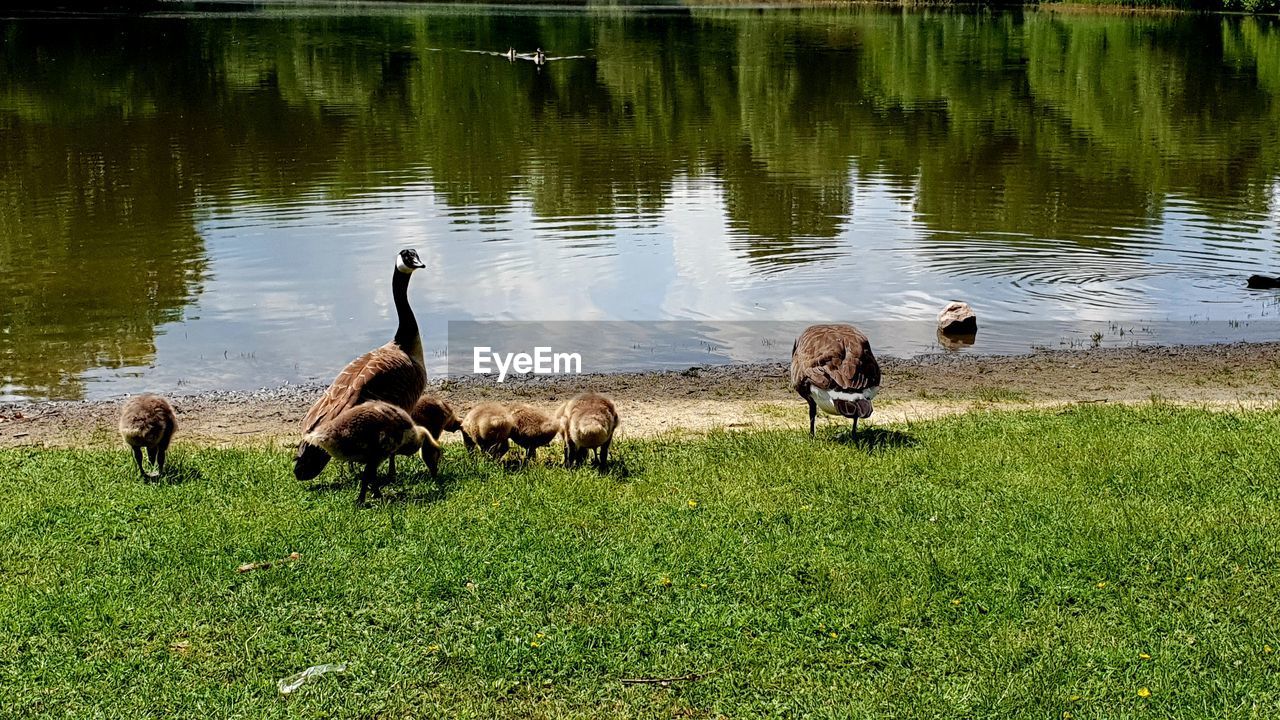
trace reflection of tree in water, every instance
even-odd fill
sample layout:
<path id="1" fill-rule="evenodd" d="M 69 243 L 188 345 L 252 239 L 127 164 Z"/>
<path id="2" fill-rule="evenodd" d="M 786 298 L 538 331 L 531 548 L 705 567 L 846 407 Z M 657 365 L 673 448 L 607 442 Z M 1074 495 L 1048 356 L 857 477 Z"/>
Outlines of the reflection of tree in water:
<path id="1" fill-rule="evenodd" d="M 139 37 L 115 47 L 119 35 L 101 43 L 113 48 L 100 56 L 63 51 L 70 46 L 60 23 L 23 25 L 21 33 L 9 28 L 3 54 L 5 85 L 0 101 L 0 293 L 5 301 L 0 323 L 0 383 L 11 383 L 49 397 L 78 397 L 82 392 L 79 375 L 90 368 L 139 364 L 153 358 L 155 327 L 180 318 L 183 308 L 198 292 L 205 268 L 203 243 L 193 229 L 189 210 L 197 181 L 190 170 L 195 155 L 186 140 L 197 127 L 162 124 L 164 102 L 179 88 L 155 69 L 163 64 L 140 62 L 154 53 L 167 53 L 180 76 L 185 60 L 198 59 L 198 46 L 188 48 L 183 38 Z M 205 94 L 196 77 L 186 87 L 194 96 Z"/>
<path id="2" fill-rule="evenodd" d="M 889 185 L 913 195 L 915 217 L 926 229 L 927 260 L 950 272 L 1000 273 L 1041 261 L 1045 239 L 1110 253 L 1136 245 L 1174 193 L 1200 203 L 1212 220 L 1269 211 L 1280 156 L 1280 29 L 1260 19 L 972 15 L 831 10 L 785 13 L 696 10 L 657 15 L 422 14 L 294 19 L 97 20 L 92 23 L 30 22 L 4 24 L 0 94 L 0 291 L 19 300 L 5 316 L 0 348 L 9 380 L 66 394 L 78 392 L 67 380 L 89 367 L 144 362 L 152 356 L 154 326 L 176 317 L 199 289 L 205 249 L 193 230 L 192 205 L 215 207 L 245 195 L 280 204 L 320 192 L 338 199 L 399 182 L 428 179 L 443 201 L 496 217 L 526 198 L 539 218 L 569 218 L 576 228 L 611 235 L 615 223 L 654 220 L 681 176 L 714 176 L 723 189 L 731 247 L 762 272 L 841 253 L 836 237 L 857 220 L 852 184 Z M 510 46 L 592 56 L 541 68 L 466 51 Z M 980 237 L 999 253 L 950 252 L 963 236 Z"/>

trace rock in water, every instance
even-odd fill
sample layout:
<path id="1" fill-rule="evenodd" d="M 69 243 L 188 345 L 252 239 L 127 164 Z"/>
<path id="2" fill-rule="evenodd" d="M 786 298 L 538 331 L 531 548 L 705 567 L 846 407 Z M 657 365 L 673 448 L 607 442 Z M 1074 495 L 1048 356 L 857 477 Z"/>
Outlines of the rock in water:
<path id="1" fill-rule="evenodd" d="M 977 331 L 977 324 L 976 315 L 971 307 L 967 303 L 956 301 L 948 304 L 940 313 L 938 317 L 938 333 L 949 336 L 974 335 Z"/>

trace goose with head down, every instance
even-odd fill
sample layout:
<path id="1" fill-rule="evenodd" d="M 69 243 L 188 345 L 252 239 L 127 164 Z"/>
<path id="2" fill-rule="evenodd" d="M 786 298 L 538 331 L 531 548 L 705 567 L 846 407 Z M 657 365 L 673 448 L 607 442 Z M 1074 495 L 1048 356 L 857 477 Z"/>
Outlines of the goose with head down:
<path id="1" fill-rule="evenodd" d="M 306 442 L 343 461 L 366 465 L 361 477 L 358 501 L 362 506 L 369 491 L 379 498 L 384 483 L 377 479 L 378 466 L 385 460 L 389 461 L 389 474 L 387 482 L 395 480 L 395 455 L 421 454 L 434 478 L 436 474 L 439 457 L 439 445 L 427 429 L 416 424 L 406 411 L 401 408 L 382 401 L 372 401 L 349 408 L 305 435 Z"/>
<path id="2" fill-rule="evenodd" d="M 854 326 L 846 324 L 819 324 L 806 328 L 793 345 L 790 375 L 791 386 L 809 404 L 810 436 L 814 436 L 817 411 L 853 419 L 851 437 L 856 436 L 858 420 L 872 415 L 872 400 L 879 391 L 881 373 L 867 337 Z"/>
<path id="3" fill-rule="evenodd" d="M 392 341 L 355 359 L 342 370 L 323 395 L 310 409 L 302 423 L 304 436 L 356 405 L 377 399 L 408 411 L 423 393 L 427 379 L 419 328 L 407 296 L 408 281 L 414 271 L 425 267 L 415 250 L 407 249 L 397 254 L 392 284 L 392 295 L 398 318 L 398 328 Z M 295 457 L 293 474 L 300 480 L 308 480 L 318 476 L 331 457 L 324 449 L 303 438 Z"/>
<path id="4" fill-rule="evenodd" d="M 160 478 L 164 471 L 167 451 L 173 436 L 177 429 L 177 419 L 173 407 L 166 398 L 153 394 L 145 393 L 129 399 L 123 406 L 118 423 L 118 429 L 126 445 L 130 447 L 138 470 L 144 480 Z M 156 466 L 155 474 L 148 474 L 143 465 L 142 450 L 146 450 L 149 461 Z"/>

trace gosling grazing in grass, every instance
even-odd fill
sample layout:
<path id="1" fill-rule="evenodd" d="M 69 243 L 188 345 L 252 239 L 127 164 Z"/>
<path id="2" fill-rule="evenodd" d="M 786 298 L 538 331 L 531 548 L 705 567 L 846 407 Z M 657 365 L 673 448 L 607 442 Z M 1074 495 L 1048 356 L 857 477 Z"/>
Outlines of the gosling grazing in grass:
<path id="1" fill-rule="evenodd" d="M 461 430 L 468 452 L 478 448 L 495 459 L 501 459 L 509 449 L 509 440 L 517 422 L 511 412 L 504 406 L 494 401 L 475 406 L 464 417 Z"/>
<path id="2" fill-rule="evenodd" d="M 439 446 L 426 428 L 416 425 L 410 415 L 401 408 L 382 401 L 370 401 L 345 410 L 336 417 L 304 436 L 304 441 L 323 450 L 330 456 L 346 462 L 366 464 L 361 479 L 357 503 L 364 504 L 367 492 L 372 492 L 375 497 L 381 497 L 381 487 L 387 483 L 378 481 L 377 469 L 384 460 L 390 460 L 387 482 L 395 481 L 395 455 L 411 455 L 419 451 L 434 477 L 439 456 Z"/>
<path id="3" fill-rule="evenodd" d="M 533 461 L 537 448 L 550 444 L 559 432 L 559 425 L 553 416 L 533 405 L 522 403 L 511 405 L 509 409 L 515 422 L 510 436 L 510 440 L 526 450 L 526 461 Z"/>
<path id="4" fill-rule="evenodd" d="M 398 317 L 398 328 L 392 341 L 355 359 L 342 370 L 323 395 L 309 410 L 303 421 L 304 435 L 331 421 L 348 409 L 362 403 L 374 400 L 384 401 L 406 410 L 410 409 L 423 393 L 427 379 L 419 327 L 406 295 L 411 273 L 424 267 L 415 250 L 407 249 L 397 254 L 392 283 L 392 294 Z M 321 448 L 303 439 L 295 456 L 294 473 L 299 480 L 308 480 L 317 476 L 329 461 L 329 455 Z"/>
<path id="5" fill-rule="evenodd" d="M 790 374 L 791 387 L 808 403 L 811 438 L 815 432 L 815 420 L 818 408 L 825 413 L 854 419 L 850 437 L 856 437 L 858 419 L 872 415 L 872 401 L 878 392 L 881 381 L 881 373 L 867 337 L 854 326 L 846 324 L 821 324 L 811 326 L 802 332 L 793 346 Z"/>
<path id="6" fill-rule="evenodd" d="M 131 448 L 136 465 L 143 480 L 159 478 L 164 472 L 167 449 L 177 428 L 177 419 L 174 410 L 168 400 L 158 395 L 146 393 L 131 398 L 123 404 L 118 424 L 118 429 L 125 443 Z M 147 450 L 148 460 L 157 467 L 154 475 L 149 475 L 144 468 L 142 457 L 143 448 Z"/>
<path id="7" fill-rule="evenodd" d="M 411 416 L 416 424 L 426 427 L 435 438 L 439 439 L 443 432 L 455 432 L 461 429 L 461 420 L 447 401 L 442 398 L 429 394 L 425 394 L 419 398 L 410 411 Z"/>
<path id="8" fill-rule="evenodd" d="M 615 405 L 609 398 L 594 392 L 586 392 L 572 398 L 560 407 L 556 415 L 557 423 L 565 445 L 565 466 L 578 465 L 585 461 L 589 450 L 594 449 L 597 463 L 601 469 L 607 468 L 609 447 L 620 420 Z"/>

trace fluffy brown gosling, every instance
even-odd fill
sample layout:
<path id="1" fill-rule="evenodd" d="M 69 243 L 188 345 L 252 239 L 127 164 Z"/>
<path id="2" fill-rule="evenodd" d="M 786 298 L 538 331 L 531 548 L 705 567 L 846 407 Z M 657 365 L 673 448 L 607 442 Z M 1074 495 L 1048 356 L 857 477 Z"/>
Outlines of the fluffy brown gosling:
<path id="1" fill-rule="evenodd" d="M 118 425 L 119 431 L 125 443 L 131 448 L 135 462 L 143 480 L 160 478 L 164 471 L 167 450 L 177 427 L 176 414 L 167 399 L 157 395 L 146 393 L 131 398 L 123 405 Z M 143 448 L 147 450 L 148 460 L 157 467 L 154 475 L 149 475 L 144 468 L 142 457 Z"/>
<path id="2" fill-rule="evenodd" d="M 434 476 L 439 446 L 426 428 L 416 425 L 408 413 L 396 406 L 380 401 L 372 401 L 347 409 L 331 420 L 304 436 L 304 442 L 320 448 L 332 457 L 347 462 L 364 464 L 357 504 L 364 504 L 367 492 L 381 498 L 381 487 L 395 479 L 395 455 L 411 455 L 421 451 L 424 460 Z M 389 460 L 389 475 L 385 482 L 378 482 L 377 469 L 383 460 Z"/>
<path id="3" fill-rule="evenodd" d="M 461 430 L 461 420 L 456 414 L 450 404 L 442 398 L 428 394 L 423 394 L 413 406 L 410 413 L 415 423 L 428 429 L 435 438 L 439 439 L 443 432 L 455 432 Z"/>
<path id="4" fill-rule="evenodd" d="M 469 452 L 478 448 L 496 460 L 501 459 L 509 450 L 509 440 L 516 422 L 511 412 L 501 404 L 494 402 L 477 405 L 467 413 L 462 422 L 463 440 Z"/>
<path id="5" fill-rule="evenodd" d="M 529 404 L 519 403 L 508 407 L 515 421 L 514 427 L 510 435 L 510 440 L 526 450 L 526 461 L 532 461 L 535 457 L 537 448 L 548 445 L 554 440 L 559 431 L 559 426 L 554 417 L 537 407 Z"/>
<path id="6" fill-rule="evenodd" d="M 565 465 L 571 467 L 585 462 L 589 450 L 594 449 L 596 462 L 601 469 L 606 469 L 608 464 L 608 454 L 614 433 L 621 422 L 614 403 L 606 396 L 593 392 L 578 394 L 562 405 L 557 414 L 559 429 L 565 444 Z"/>

